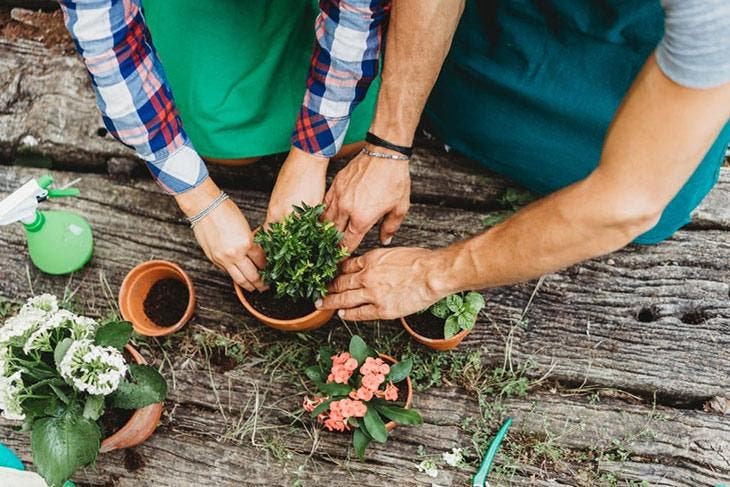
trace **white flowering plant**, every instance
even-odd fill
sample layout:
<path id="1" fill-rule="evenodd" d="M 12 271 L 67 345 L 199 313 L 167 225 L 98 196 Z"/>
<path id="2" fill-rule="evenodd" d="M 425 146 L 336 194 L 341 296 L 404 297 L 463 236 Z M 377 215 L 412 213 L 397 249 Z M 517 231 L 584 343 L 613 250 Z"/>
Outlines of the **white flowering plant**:
<path id="1" fill-rule="evenodd" d="M 23 421 L 22 430 L 30 432 L 34 463 L 50 487 L 61 487 L 79 467 L 93 463 L 98 455 L 103 433 L 100 419 L 108 408 L 135 409 L 163 401 L 167 392 L 166 382 L 155 368 L 127 362 L 122 351 L 132 336 L 132 326 L 129 322 L 113 321 L 101 323 L 59 307 L 58 299 L 54 295 L 45 294 L 28 299 L 17 315 L 10 318 L 0 328 L 0 415 L 8 420 Z"/>

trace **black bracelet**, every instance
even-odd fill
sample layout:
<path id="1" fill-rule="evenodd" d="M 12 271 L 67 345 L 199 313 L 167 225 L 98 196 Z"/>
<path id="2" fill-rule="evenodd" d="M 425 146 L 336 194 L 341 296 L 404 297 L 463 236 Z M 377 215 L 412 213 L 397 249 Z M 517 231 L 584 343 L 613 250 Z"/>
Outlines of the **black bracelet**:
<path id="1" fill-rule="evenodd" d="M 365 139 L 368 143 L 397 152 L 406 156 L 409 157 L 413 154 L 413 148 L 404 146 L 397 145 L 385 140 L 370 132 L 367 132 Z"/>

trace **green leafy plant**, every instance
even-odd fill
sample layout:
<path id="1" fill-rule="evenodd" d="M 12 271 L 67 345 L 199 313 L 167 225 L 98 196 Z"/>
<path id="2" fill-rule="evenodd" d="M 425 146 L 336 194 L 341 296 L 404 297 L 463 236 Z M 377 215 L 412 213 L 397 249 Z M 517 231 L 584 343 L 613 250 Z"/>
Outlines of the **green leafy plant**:
<path id="1" fill-rule="evenodd" d="M 321 348 L 318 357 L 318 364 L 305 368 L 305 373 L 319 391 L 319 395 L 304 397 L 303 407 L 329 431 L 353 431 L 353 447 L 357 456 L 363 460 L 365 450 L 372 440 L 385 444 L 389 433 L 385 421 L 391 421 L 403 425 L 417 425 L 423 423 L 419 413 L 405 406 L 404 401 L 407 389 L 404 383 L 411 372 L 413 361 L 409 358 L 396 363 L 389 363 L 363 341 L 361 337 L 356 335 L 351 338 L 348 351 L 335 354 L 331 349 Z"/>
<path id="2" fill-rule="evenodd" d="M 473 329 L 480 311 L 486 305 L 483 296 L 477 292 L 471 291 L 467 293 L 458 293 L 447 296 L 431 306 L 428 310 L 435 316 L 444 320 L 444 338 L 449 339 L 463 330 L 469 330 Z"/>
<path id="3" fill-rule="evenodd" d="M 304 299 L 315 301 L 326 294 L 328 284 L 335 276 L 339 262 L 348 255 L 347 251 L 340 243 L 343 236 L 332 223 L 319 221 L 325 207 L 321 204 L 313 207 L 304 204 L 294 207 L 294 211 L 285 217 L 282 221 L 271 224 L 268 230 L 261 230 L 255 234 L 255 240 L 265 251 L 267 258 L 267 264 L 261 272 L 262 277 L 267 284 L 274 287 L 277 297 L 287 296 L 295 300 Z"/>
<path id="4" fill-rule="evenodd" d="M 98 454 L 102 438 L 101 418 L 108 408 L 136 409 L 164 400 L 168 389 L 164 379 L 153 367 L 127 363 L 122 352 L 132 335 L 131 323 L 114 321 L 103 324 L 60 308 L 56 296 L 45 294 L 28 300 L 16 316 L 9 318 L 0 329 L 0 410 L 6 419 L 24 421 L 23 430 L 31 432 L 31 446 L 35 465 L 50 487 L 61 487 L 79 467 L 93 463 Z"/>

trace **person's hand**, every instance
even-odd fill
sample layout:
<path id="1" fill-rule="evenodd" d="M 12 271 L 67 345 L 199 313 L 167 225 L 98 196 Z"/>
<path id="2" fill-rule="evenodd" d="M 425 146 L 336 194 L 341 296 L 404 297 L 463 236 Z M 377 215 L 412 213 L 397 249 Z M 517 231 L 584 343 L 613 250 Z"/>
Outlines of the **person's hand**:
<path id="1" fill-rule="evenodd" d="M 340 310 L 338 314 L 342 319 L 358 321 L 362 320 L 393 319 L 408 315 L 425 309 L 449 293 L 435 289 L 435 280 L 430 276 L 441 269 L 434 265 L 434 251 L 421 248 L 398 247 L 398 248 L 373 250 L 361 256 L 348 259 L 342 264 L 342 273 L 329 285 L 329 293 L 314 304 L 319 309 L 331 309 Z"/>
<path id="2" fill-rule="evenodd" d="M 258 269 L 264 268 L 266 260 L 263 250 L 254 242 L 252 232 L 246 219 L 234 202 L 228 199 L 195 225 L 193 230 L 195 237 L 208 259 L 218 267 L 227 272 L 236 283 L 248 291 L 263 291 L 267 289 L 259 274 Z M 199 186 L 175 197 L 181 209 L 190 217 L 207 207 L 220 193 L 220 189 L 209 178 Z"/>
<path id="3" fill-rule="evenodd" d="M 322 202 L 324 196 L 326 183 L 326 174 L 328 159 L 314 156 L 298 149 L 292 148 L 278 175 L 269 203 L 266 220 L 264 224 L 264 229 L 271 223 L 280 220 L 292 211 L 294 205 L 299 205 L 303 202 L 310 206 L 314 206 Z"/>
<path id="4" fill-rule="evenodd" d="M 325 197 L 326 209 L 322 219 L 334 222 L 338 229 L 344 232 L 343 244 L 351 252 L 357 248 L 368 231 L 382 218 L 379 237 L 382 245 L 390 245 L 393 236 L 399 228 L 410 206 L 410 192 L 411 184 L 408 161 L 393 160 L 373 157 L 361 153 L 337 174 Z M 376 147 L 370 147 L 372 151 L 397 153 Z"/>

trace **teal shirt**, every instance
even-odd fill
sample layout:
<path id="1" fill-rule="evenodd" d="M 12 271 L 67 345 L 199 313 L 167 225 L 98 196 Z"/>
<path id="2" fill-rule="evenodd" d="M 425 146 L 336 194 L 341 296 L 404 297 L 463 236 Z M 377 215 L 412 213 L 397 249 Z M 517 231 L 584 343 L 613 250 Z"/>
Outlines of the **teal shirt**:
<path id="1" fill-rule="evenodd" d="M 496 172 L 540 194 L 547 194 L 587 177 L 598 165 L 605 135 L 620 103 L 642 66 L 663 39 L 665 16 L 659 0 L 627 0 L 619 2 L 586 2 L 581 0 L 525 1 L 467 0 L 466 8 L 443 69 L 431 95 L 425 112 L 426 126 L 447 144 Z M 691 177 L 666 208 L 658 224 L 635 241 L 639 243 L 655 243 L 667 238 L 690 220 L 690 214 L 715 184 L 730 138 L 730 128 L 728 124 Z"/>

